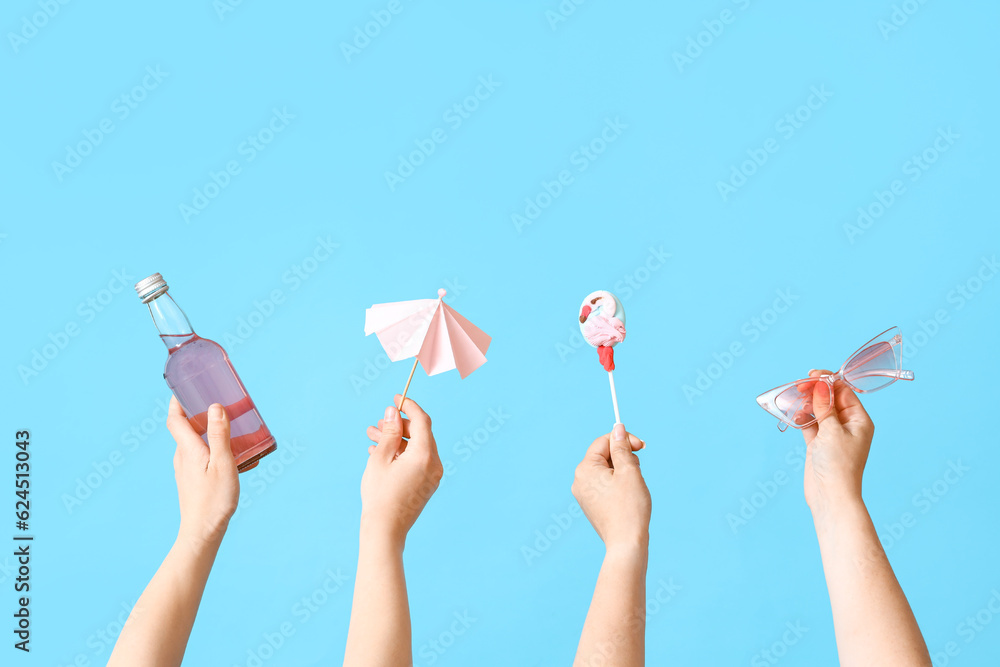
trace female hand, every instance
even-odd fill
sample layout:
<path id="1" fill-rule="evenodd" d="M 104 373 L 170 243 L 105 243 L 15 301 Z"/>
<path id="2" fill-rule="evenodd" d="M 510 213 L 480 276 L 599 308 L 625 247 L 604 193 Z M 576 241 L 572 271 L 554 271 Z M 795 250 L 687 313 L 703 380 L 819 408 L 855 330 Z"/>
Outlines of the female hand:
<path id="1" fill-rule="evenodd" d="M 576 470 L 572 491 L 588 519 L 609 550 L 620 547 L 643 546 L 648 545 L 648 530 L 651 513 L 651 498 L 641 473 L 638 457 L 632 451 L 644 448 L 645 442 L 626 432 L 623 424 L 616 424 L 611 434 L 601 436 L 593 442 Z"/>
<path id="2" fill-rule="evenodd" d="M 813 405 L 818 422 L 802 430 L 807 447 L 805 467 L 804 490 L 807 502 L 813 512 L 824 512 L 834 503 L 860 501 L 863 474 L 874 432 L 874 424 L 853 390 L 843 381 L 836 381 L 833 388 L 834 399 L 832 404 L 824 381 L 816 381 L 813 388 Z M 826 370 L 811 370 L 809 377 L 831 374 Z"/>
<path id="3" fill-rule="evenodd" d="M 207 428 L 208 444 L 196 433 L 176 398 L 172 397 L 169 407 L 167 426 L 177 444 L 174 459 L 174 465 L 181 515 L 180 536 L 196 545 L 221 542 L 229 521 L 236 510 L 239 498 L 239 485 L 237 468 L 230 444 L 230 424 L 223 406 L 215 403 L 209 407 Z"/>
<path id="4" fill-rule="evenodd" d="M 411 399 L 407 398 L 402 408 L 410 419 L 403 419 L 394 404 L 386 409 L 384 418 L 375 426 L 368 427 L 367 436 L 378 445 L 369 446 L 370 457 L 361 481 L 362 508 L 362 524 L 402 544 L 407 533 L 438 486 L 443 474 L 443 468 L 431 428 L 431 418 Z M 398 402 L 402 396 L 396 395 L 393 401 Z"/>

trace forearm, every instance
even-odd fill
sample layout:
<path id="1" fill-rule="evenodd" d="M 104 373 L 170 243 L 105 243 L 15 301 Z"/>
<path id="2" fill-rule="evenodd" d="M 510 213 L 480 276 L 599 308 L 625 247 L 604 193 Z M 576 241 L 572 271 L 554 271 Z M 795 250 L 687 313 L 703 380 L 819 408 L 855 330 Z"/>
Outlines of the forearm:
<path id="1" fill-rule="evenodd" d="M 360 538 L 359 559 L 344 665 L 352 667 L 374 666 L 379 667 L 409 667 L 412 663 L 411 628 L 402 556 L 404 543 L 403 538 L 393 537 L 367 525 L 363 518 Z"/>
<path id="2" fill-rule="evenodd" d="M 129 615 L 110 658 L 108 667 L 178 667 L 181 663 L 205 586 L 221 540 L 208 543 L 179 536 L 168 554 Z"/>
<path id="3" fill-rule="evenodd" d="M 615 665 L 619 667 L 638 667 L 644 665 L 646 599 L 645 594 L 645 582 L 648 557 L 648 540 L 644 539 L 640 543 L 626 547 L 613 547 L 608 549 L 599 575 L 591 605 L 584 626 L 573 667 L 587 667 L 599 665 Z"/>
<path id="4" fill-rule="evenodd" d="M 814 519 L 830 596 L 840 663 L 844 667 L 860 665 L 902 666 L 931 665 L 928 651 L 910 607 L 887 559 L 865 505 L 859 497 L 832 503 L 823 511 L 814 511 Z"/>

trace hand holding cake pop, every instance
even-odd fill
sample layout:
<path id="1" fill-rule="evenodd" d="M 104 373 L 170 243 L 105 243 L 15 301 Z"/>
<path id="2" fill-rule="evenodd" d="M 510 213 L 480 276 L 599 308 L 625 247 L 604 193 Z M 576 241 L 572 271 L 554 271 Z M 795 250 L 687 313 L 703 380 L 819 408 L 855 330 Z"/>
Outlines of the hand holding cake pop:
<path id="1" fill-rule="evenodd" d="M 605 370 L 610 371 L 614 370 L 613 347 L 625 339 L 625 313 L 621 303 L 611 292 L 600 290 L 588 295 L 581 306 L 579 321 L 582 335 L 589 344 L 597 348 L 600 361 Z"/>

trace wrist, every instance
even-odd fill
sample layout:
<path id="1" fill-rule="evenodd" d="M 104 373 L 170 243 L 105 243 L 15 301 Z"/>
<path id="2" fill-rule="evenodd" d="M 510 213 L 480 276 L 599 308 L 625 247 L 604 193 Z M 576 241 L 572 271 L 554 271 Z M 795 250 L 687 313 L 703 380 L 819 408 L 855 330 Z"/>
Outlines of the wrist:
<path id="1" fill-rule="evenodd" d="M 175 547 L 183 549 L 185 553 L 198 557 L 207 555 L 213 558 L 220 547 L 226 531 L 227 525 L 222 526 L 215 530 L 196 530 L 182 523 L 175 541 Z"/>
<path id="2" fill-rule="evenodd" d="M 639 560 L 645 562 L 648 558 L 649 538 L 648 531 L 625 538 L 616 538 L 612 540 L 608 540 L 605 545 L 606 549 L 605 559 L 626 560 L 632 561 Z"/>
<path id="3" fill-rule="evenodd" d="M 844 490 L 837 493 L 821 493 L 809 503 L 815 526 L 818 532 L 822 530 L 849 520 L 860 515 L 868 516 L 867 508 L 863 501 L 860 490 L 854 491 Z"/>
<path id="4" fill-rule="evenodd" d="M 405 528 L 398 526 L 394 526 L 392 522 L 379 518 L 372 517 L 362 512 L 359 541 L 363 547 L 402 554 L 407 532 Z"/>

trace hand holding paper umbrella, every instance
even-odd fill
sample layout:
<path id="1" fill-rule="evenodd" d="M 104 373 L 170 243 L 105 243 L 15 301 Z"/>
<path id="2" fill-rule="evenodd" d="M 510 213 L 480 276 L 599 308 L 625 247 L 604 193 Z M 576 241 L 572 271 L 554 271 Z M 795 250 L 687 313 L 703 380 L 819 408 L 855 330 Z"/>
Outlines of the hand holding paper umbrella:
<path id="1" fill-rule="evenodd" d="M 377 304 L 366 310 L 365 335 L 375 333 L 390 359 L 394 361 L 416 357 L 399 404 L 400 411 L 416 368 L 419 362 L 429 376 L 457 368 L 463 379 L 487 361 L 485 355 L 492 338 L 463 317 L 442 301 L 447 291 L 439 288 L 437 299 L 425 299 L 381 304 Z"/>

